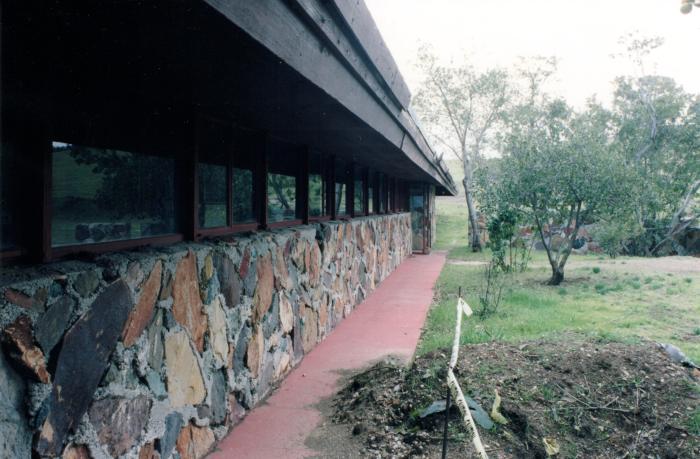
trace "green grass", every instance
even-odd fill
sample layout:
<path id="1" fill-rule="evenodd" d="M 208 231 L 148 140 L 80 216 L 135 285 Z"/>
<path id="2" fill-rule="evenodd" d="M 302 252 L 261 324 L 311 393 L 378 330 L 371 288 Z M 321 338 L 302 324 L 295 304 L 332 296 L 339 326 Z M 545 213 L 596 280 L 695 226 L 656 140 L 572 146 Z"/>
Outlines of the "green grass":
<path id="1" fill-rule="evenodd" d="M 564 283 L 557 287 L 545 285 L 551 273 L 544 252 L 533 252 L 532 262 L 524 272 L 513 274 L 505 289 L 502 304 L 495 314 L 482 320 L 474 316 L 464 321 L 460 340 L 462 344 L 496 341 L 514 342 L 545 337 L 555 337 L 571 332 L 586 334 L 602 341 L 638 341 L 641 337 L 671 343 L 680 347 L 693 360 L 700 361 L 700 340 L 686 338 L 700 333 L 697 320 L 700 315 L 700 274 L 691 274 L 671 288 L 668 273 L 649 269 L 629 269 L 634 258 L 620 257 L 616 260 L 600 259 L 598 255 L 572 256 L 566 269 Z M 450 347 L 454 330 L 457 289 L 462 286 L 465 299 L 473 308 L 477 305 L 483 267 L 463 261 L 488 261 L 489 251 L 474 254 L 469 250 L 466 235 L 466 206 L 453 199 L 444 202 L 438 201 L 437 249 L 448 250 L 448 260 L 437 282 L 435 301 L 429 314 L 419 348 L 419 354 Z M 601 271 L 594 275 L 594 267 L 599 267 Z"/>

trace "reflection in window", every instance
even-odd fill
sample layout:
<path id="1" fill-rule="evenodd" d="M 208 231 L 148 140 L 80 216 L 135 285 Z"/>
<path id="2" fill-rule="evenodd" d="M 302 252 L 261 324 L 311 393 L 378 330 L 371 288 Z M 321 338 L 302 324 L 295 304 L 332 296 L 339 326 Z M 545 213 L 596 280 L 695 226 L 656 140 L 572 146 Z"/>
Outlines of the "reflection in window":
<path id="1" fill-rule="evenodd" d="M 16 249 L 18 242 L 18 237 L 17 230 L 19 226 L 18 216 L 20 208 L 19 208 L 22 195 L 17 191 L 21 189 L 21 185 L 18 181 L 18 155 L 14 145 L 10 143 L 4 142 L 0 145 L 0 251 Z"/>
<path id="2" fill-rule="evenodd" d="M 386 188 L 387 184 L 386 178 L 384 174 L 379 174 L 378 184 L 379 182 L 378 197 L 379 198 L 378 211 L 380 213 L 386 213 L 386 202 L 387 192 Z"/>
<path id="3" fill-rule="evenodd" d="M 375 201 L 376 197 L 375 193 L 374 180 L 373 181 L 370 175 L 367 192 L 368 194 L 368 213 L 370 213 L 371 214 L 375 212 Z"/>
<path id="4" fill-rule="evenodd" d="M 298 199 L 297 178 L 300 161 L 298 152 L 292 147 L 284 146 L 278 143 L 274 145 L 268 159 L 267 190 L 268 199 L 267 208 L 267 216 L 270 223 L 300 219 L 301 215 Z"/>
<path id="5" fill-rule="evenodd" d="M 356 215 L 365 214 L 364 185 L 364 170 L 356 166 L 354 172 L 354 212 Z"/>
<path id="6" fill-rule="evenodd" d="M 53 141 L 52 168 L 52 245 L 57 246 L 142 238 L 173 233 L 175 228 L 174 183 L 174 159 L 115 150 L 80 146 Z"/>
<path id="7" fill-rule="evenodd" d="M 227 167 L 224 165 L 200 163 L 198 168 L 199 178 L 199 223 L 201 227 L 208 228 L 226 226 L 227 222 L 227 212 L 226 185 Z"/>
<path id="8" fill-rule="evenodd" d="M 232 192 L 233 222 L 236 224 L 255 223 L 257 220 L 257 212 L 254 189 L 254 181 L 255 159 L 252 155 L 246 154 L 242 153 L 234 155 Z"/>
<path id="9" fill-rule="evenodd" d="M 309 217 L 318 217 L 327 215 L 326 182 L 324 175 L 324 166 L 321 155 L 316 153 L 311 153 L 309 165 Z"/>
<path id="10" fill-rule="evenodd" d="M 343 216 L 347 215 L 347 182 L 350 176 L 350 173 L 347 167 L 342 161 L 336 160 L 335 163 L 335 205 L 336 209 L 335 210 L 336 216 Z"/>

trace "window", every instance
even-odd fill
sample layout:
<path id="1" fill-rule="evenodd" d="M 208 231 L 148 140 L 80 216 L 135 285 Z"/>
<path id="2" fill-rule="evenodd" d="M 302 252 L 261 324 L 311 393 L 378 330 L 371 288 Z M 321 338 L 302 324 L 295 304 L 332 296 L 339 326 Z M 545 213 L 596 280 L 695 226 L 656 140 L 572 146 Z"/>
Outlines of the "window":
<path id="1" fill-rule="evenodd" d="M 20 214 L 21 208 L 22 194 L 18 192 L 22 187 L 19 178 L 18 170 L 19 168 L 19 155 L 14 144 L 3 141 L 0 147 L 0 252 L 15 250 L 19 249 L 19 239 L 20 235 L 16 233 L 20 227 Z"/>
<path id="2" fill-rule="evenodd" d="M 342 161 L 335 159 L 335 201 L 334 199 L 335 206 L 335 215 L 339 217 L 345 216 L 349 214 L 347 197 L 348 185 L 347 187 L 348 181 L 351 176 L 349 167 Z"/>
<path id="3" fill-rule="evenodd" d="M 198 223 L 201 228 L 207 228 L 224 227 L 228 225 L 227 179 L 229 158 L 232 152 L 232 141 L 229 130 L 223 124 L 208 123 L 201 125 L 200 137 L 198 141 L 199 158 L 198 169 Z"/>
<path id="4" fill-rule="evenodd" d="M 395 209 L 394 199 L 395 193 L 395 180 L 387 177 L 386 183 L 387 185 L 387 212 L 393 212 Z"/>
<path id="5" fill-rule="evenodd" d="M 387 192 L 387 180 L 385 174 L 380 173 L 378 176 L 378 200 L 379 198 L 378 211 L 380 213 L 386 213 L 387 209 L 386 210 Z"/>
<path id="6" fill-rule="evenodd" d="M 354 182 L 354 206 L 353 210 L 355 215 L 363 215 L 365 212 L 365 189 L 366 173 L 365 169 L 355 165 L 353 178 Z"/>
<path id="7" fill-rule="evenodd" d="M 234 155 L 232 175 L 232 215 L 234 225 L 239 224 L 248 224 L 257 222 L 257 206 L 254 180 L 256 167 L 255 157 L 250 155 L 248 151 L 237 150 Z"/>
<path id="8" fill-rule="evenodd" d="M 309 175 L 308 179 L 309 193 L 309 218 L 318 218 L 328 215 L 327 182 L 326 165 L 321 154 L 311 152 L 309 160 Z"/>
<path id="9" fill-rule="evenodd" d="M 150 237 L 175 233 L 174 159 L 117 150 L 82 146 L 58 142 L 52 142 L 52 186 L 51 193 L 52 205 L 51 238 L 54 247 Z"/>
<path id="10" fill-rule="evenodd" d="M 375 174 L 371 173 L 373 174 L 368 174 L 368 178 L 367 191 L 368 195 L 367 200 L 367 213 L 372 214 L 376 212 L 377 208 L 376 202 L 377 196 L 377 191 L 375 178 Z"/>
<path id="11" fill-rule="evenodd" d="M 267 217 L 269 223 L 301 220 L 302 216 L 299 187 L 300 154 L 298 150 L 292 146 L 277 142 L 272 142 L 268 158 L 267 189 L 268 200 L 267 205 Z"/>

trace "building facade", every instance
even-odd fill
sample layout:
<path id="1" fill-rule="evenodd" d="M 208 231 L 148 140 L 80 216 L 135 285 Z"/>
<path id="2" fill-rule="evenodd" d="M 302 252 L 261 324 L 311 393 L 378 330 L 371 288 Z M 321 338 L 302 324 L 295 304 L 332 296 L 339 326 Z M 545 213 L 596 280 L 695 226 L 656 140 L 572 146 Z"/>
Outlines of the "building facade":
<path id="1" fill-rule="evenodd" d="M 257 403 L 409 254 L 429 252 L 434 235 L 434 196 L 456 192 L 446 167 L 431 150 L 409 110 L 410 94 L 362 1 L 281 0 L 249 1 L 188 0 L 132 2 L 2 1 L 2 122 L 0 160 L 0 328 L 2 332 L 0 418 L 0 456 L 137 457 L 200 457 Z"/>

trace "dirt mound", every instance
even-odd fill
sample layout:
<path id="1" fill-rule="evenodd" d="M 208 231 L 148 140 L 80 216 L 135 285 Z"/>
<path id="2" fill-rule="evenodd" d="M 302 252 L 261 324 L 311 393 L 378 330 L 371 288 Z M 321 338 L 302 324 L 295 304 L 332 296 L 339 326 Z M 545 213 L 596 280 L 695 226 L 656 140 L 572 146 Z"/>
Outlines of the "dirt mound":
<path id="1" fill-rule="evenodd" d="M 501 412 L 509 421 L 507 425 L 498 425 L 490 430 L 479 429 L 490 458 L 546 458 L 544 438 L 559 448 L 559 457 L 603 458 L 622 457 L 681 458 L 700 457 L 700 388 L 688 369 L 672 362 L 654 343 L 628 344 L 597 341 L 576 336 L 554 341 L 532 341 L 520 344 L 490 344 L 463 346 L 457 376 L 464 391 L 489 413 L 497 388 L 502 398 Z M 420 417 L 434 401 L 444 399 L 446 391 L 444 380 L 447 354 L 435 353 L 417 359 L 409 369 L 387 363 L 381 363 L 355 376 L 332 402 L 332 419 L 335 424 L 345 426 L 361 449 L 353 453 L 354 457 L 440 457 L 444 412 Z M 456 409 L 450 412 L 449 447 L 448 457 L 471 457 L 473 450 Z"/>

